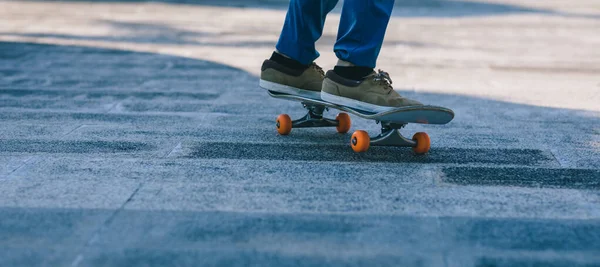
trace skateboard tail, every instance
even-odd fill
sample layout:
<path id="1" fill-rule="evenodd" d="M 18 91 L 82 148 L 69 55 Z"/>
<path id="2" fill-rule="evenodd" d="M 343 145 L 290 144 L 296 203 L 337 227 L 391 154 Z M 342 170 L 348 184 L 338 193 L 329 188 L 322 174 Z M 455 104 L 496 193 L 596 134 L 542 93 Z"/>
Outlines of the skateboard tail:
<path id="1" fill-rule="evenodd" d="M 376 120 L 397 123 L 408 123 L 431 124 L 445 124 L 451 121 L 454 117 L 454 113 L 450 110 L 438 107 L 431 106 L 423 107 L 411 110 L 404 110 L 394 111 L 374 116 L 377 116 Z"/>

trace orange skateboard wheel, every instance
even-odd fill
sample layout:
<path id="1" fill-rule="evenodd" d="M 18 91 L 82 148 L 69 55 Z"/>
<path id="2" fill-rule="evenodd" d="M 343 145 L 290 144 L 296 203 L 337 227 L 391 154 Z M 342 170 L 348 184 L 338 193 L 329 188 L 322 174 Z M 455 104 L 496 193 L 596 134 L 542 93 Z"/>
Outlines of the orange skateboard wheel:
<path id="1" fill-rule="evenodd" d="M 358 153 L 362 152 L 366 152 L 368 150 L 370 143 L 370 138 L 367 132 L 366 132 L 362 130 L 357 130 L 352 134 L 351 141 L 351 146 L 354 151 Z"/>
<path id="2" fill-rule="evenodd" d="M 291 132 L 292 128 L 292 121 L 288 114 L 280 114 L 277 118 L 276 124 L 277 130 L 280 135 L 287 135 Z"/>
<path id="3" fill-rule="evenodd" d="M 424 154 L 428 152 L 430 148 L 430 139 L 428 135 L 424 132 L 418 132 L 413 135 L 413 136 L 412 140 L 416 142 L 417 144 L 413 149 L 414 152 L 419 155 Z"/>
<path id="4" fill-rule="evenodd" d="M 338 121 L 338 125 L 336 127 L 338 133 L 346 133 L 350 130 L 351 126 L 351 121 L 350 116 L 346 113 L 339 113 L 336 117 L 336 121 Z"/>

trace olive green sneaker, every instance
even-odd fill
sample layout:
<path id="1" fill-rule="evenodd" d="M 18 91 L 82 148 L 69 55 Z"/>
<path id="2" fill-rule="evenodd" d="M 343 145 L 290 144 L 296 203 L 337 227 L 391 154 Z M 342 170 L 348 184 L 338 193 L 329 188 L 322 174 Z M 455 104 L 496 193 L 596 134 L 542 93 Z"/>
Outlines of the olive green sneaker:
<path id="1" fill-rule="evenodd" d="M 338 75 L 333 71 L 328 71 L 324 80 L 321 94 L 321 98 L 326 101 L 336 104 L 365 111 L 377 113 L 400 107 L 424 105 L 421 103 L 402 96 L 391 87 L 392 81 L 388 73 L 382 71 L 374 72 L 367 76 L 362 80 L 357 81 L 344 78 Z"/>
<path id="2" fill-rule="evenodd" d="M 261 70 L 261 77 L 259 82 L 259 86 L 265 89 L 272 91 L 307 97 L 315 99 L 320 99 L 320 94 L 324 77 L 324 70 L 313 62 L 306 70 L 295 70 L 282 65 L 272 60 L 264 60 Z"/>

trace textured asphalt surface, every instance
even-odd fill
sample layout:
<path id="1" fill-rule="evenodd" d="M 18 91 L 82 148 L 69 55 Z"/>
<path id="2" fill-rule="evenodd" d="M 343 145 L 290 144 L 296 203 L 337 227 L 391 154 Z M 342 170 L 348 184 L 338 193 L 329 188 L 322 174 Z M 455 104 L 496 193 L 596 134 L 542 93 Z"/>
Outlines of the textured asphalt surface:
<path id="1" fill-rule="evenodd" d="M 297 117 L 304 115 L 300 104 L 271 98 L 257 86 L 258 77 L 243 70 L 207 60 L 108 48 L 9 41 L 0 42 L 0 266 L 343 266 L 600 266 L 600 114 L 596 111 L 536 106 L 458 94 L 431 93 L 400 88 L 404 95 L 455 110 L 455 120 L 444 126 L 410 125 L 402 131 L 408 136 L 418 131 L 427 131 L 433 140 L 430 154 L 416 157 L 408 148 L 372 147 L 367 154 L 354 154 L 348 144 L 350 134 L 340 135 L 333 129 L 293 129 L 291 136 L 277 136 L 273 119 L 282 112 Z M 375 135 L 379 126 L 353 116 L 353 130 L 364 129 Z"/>

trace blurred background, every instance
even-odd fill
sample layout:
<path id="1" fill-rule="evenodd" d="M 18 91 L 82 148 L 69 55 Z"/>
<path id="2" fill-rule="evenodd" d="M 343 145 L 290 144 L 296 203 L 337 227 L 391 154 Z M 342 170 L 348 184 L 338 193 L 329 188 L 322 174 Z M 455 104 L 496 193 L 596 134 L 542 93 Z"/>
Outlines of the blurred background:
<path id="1" fill-rule="evenodd" d="M 391 73 L 398 86 L 427 91 L 474 95 L 513 102 L 565 108 L 580 108 L 599 111 L 600 101 L 598 74 L 600 70 L 600 33 L 599 3 L 595 1 L 534 1 L 491 0 L 473 1 L 435 0 L 398 0 L 396 4 L 379 61 L 377 66 Z M 211 0 L 185 1 L 75 1 L 30 1 L 2 2 L 0 40 L 100 47 L 174 55 L 213 61 L 242 69 L 257 76 L 261 62 L 271 54 L 280 33 L 288 2 L 283 0 L 246 0 L 224 1 Z M 322 56 L 317 62 L 328 69 L 336 63 L 332 48 L 336 35 L 341 2 L 328 18 L 324 34 L 317 46 Z"/>

